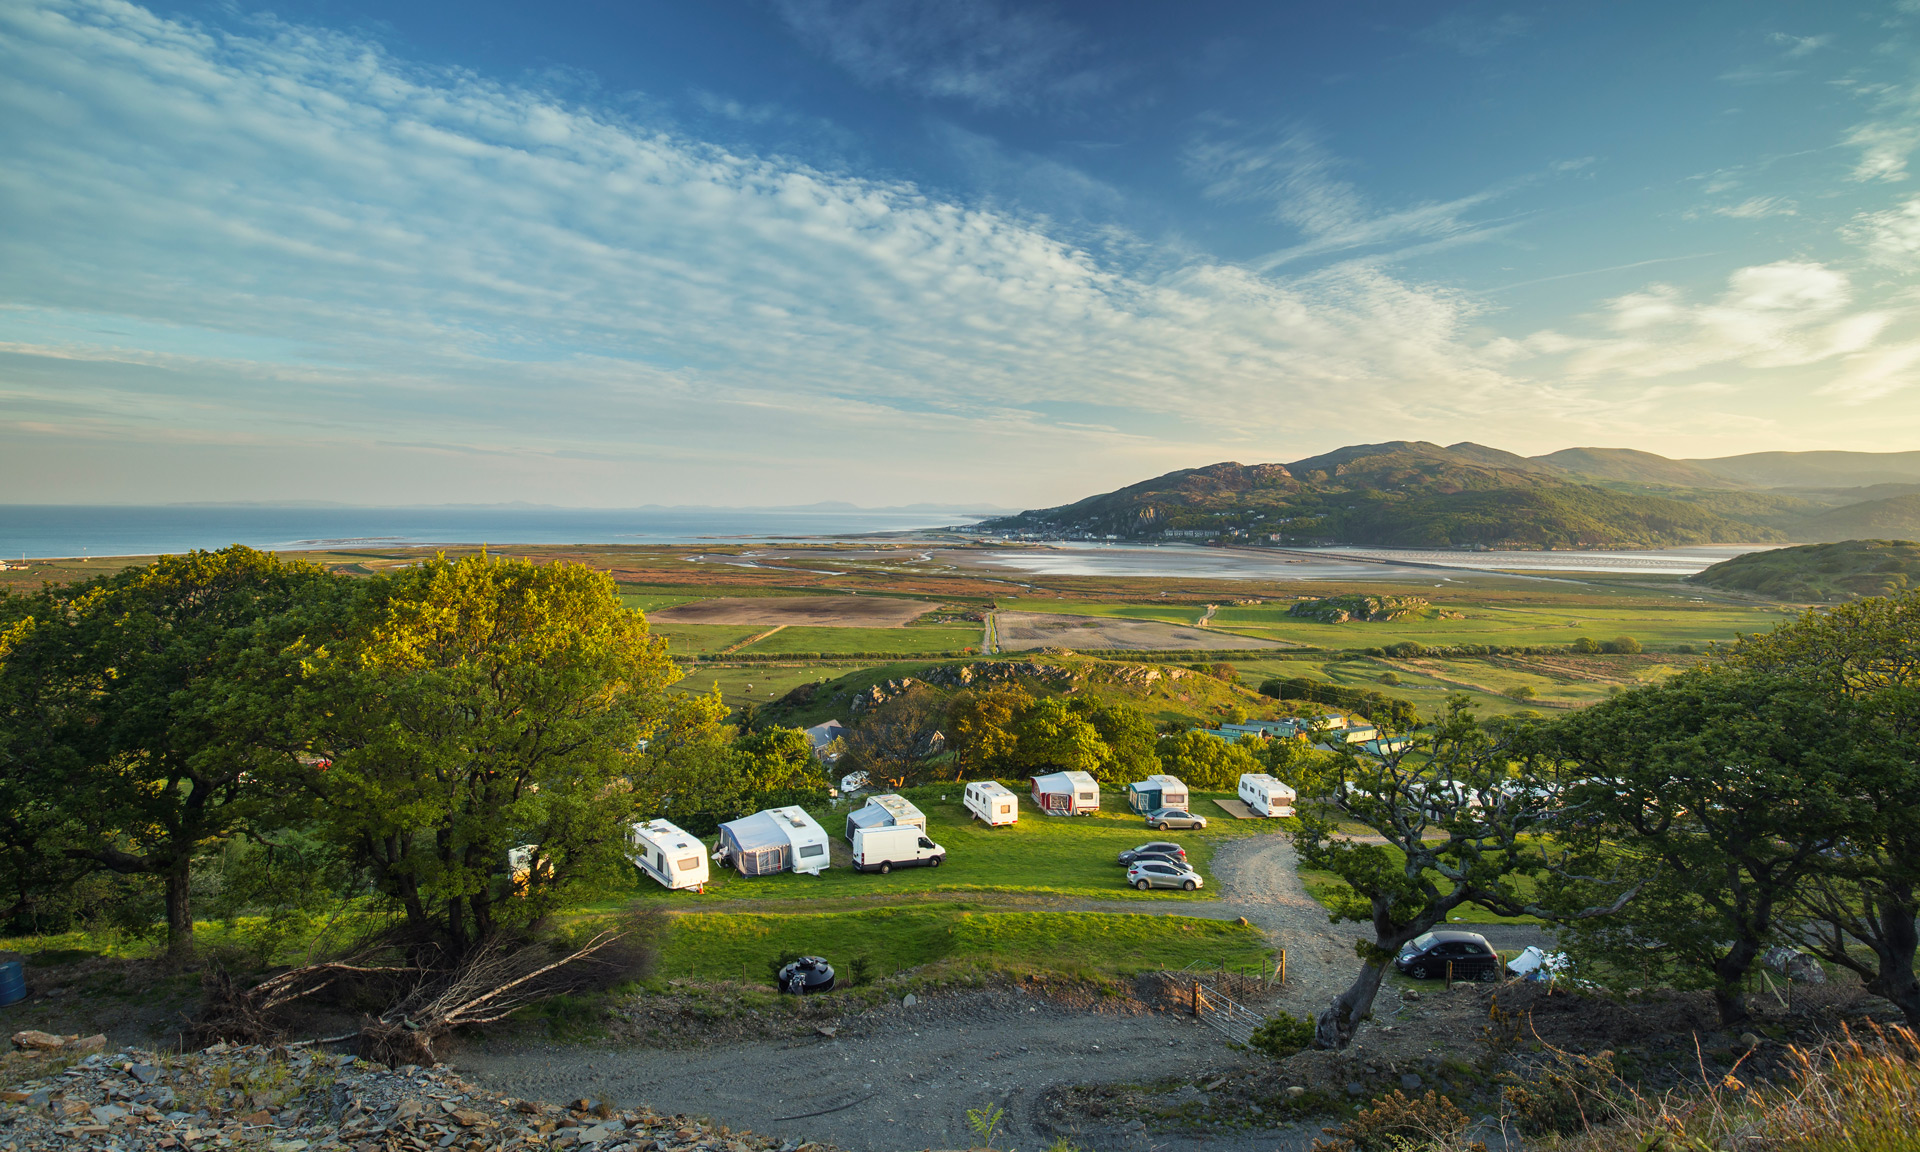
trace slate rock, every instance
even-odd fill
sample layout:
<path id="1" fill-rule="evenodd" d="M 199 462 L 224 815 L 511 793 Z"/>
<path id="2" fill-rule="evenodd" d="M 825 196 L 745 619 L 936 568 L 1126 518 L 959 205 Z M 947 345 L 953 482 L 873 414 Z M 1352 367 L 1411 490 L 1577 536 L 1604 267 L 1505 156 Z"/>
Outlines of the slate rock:
<path id="1" fill-rule="evenodd" d="M 1407 1073 L 1400 1076 L 1400 1085 L 1403 1090 L 1409 1093 L 1418 1092 L 1424 1085 L 1424 1081 L 1418 1074 Z"/>

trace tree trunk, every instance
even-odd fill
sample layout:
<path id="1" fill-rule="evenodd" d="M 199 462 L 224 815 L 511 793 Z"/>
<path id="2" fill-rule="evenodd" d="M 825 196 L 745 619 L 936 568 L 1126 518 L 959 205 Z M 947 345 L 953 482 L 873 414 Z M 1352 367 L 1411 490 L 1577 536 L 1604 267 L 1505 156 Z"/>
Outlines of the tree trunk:
<path id="1" fill-rule="evenodd" d="M 1759 942 L 1752 940 L 1739 940 L 1731 947 L 1727 955 L 1712 966 L 1717 979 L 1714 996 L 1720 1024 L 1725 1029 L 1747 1022 L 1751 1016 L 1746 1004 L 1742 984 L 1760 950 Z"/>
<path id="2" fill-rule="evenodd" d="M 1900 1008 L 1911 1026 L 1920 1027 L 1920 980 L 1916 980 L 1915 965 L 1916 948 L 1920 948 L 1920 930 L 1916 930 L 1916 907 L 1907 901 L 1882 901 L 1876 909 L 1880 932 L 1877 940 L 1871 941 L 1878 961 L 1878 972 L 1866 984 L 1867 990 L 1887 999 Z"/>
<path id="3" fill-rule="evenodd" d="M 1319 1049 L 1334 1050 L 1343 1048 L 1351 1042 L 1360 1023 L 1371 1017 L 1371 1007 L 1392 958 L 1376 961 L 1365 962 L 1354 983 L 1334 999 L 1318 1018 L 1314 1046 Z"/>
<path id="4" fill-rule="evenodd" d="M 190 856 L 183 855 L 165 872 L 165 896 L 168 926 L 168 951 L 170 956 L 176 959 L 184 958 L 191 953 L 193 946 L 193 923 L 190 898 Z"/>

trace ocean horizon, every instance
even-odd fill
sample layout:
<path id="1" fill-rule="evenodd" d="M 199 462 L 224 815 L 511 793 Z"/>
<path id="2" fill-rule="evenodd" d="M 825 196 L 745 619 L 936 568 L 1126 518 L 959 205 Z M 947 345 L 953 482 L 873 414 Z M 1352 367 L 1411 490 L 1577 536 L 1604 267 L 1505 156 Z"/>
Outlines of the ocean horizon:
<path id="1" fill-rule="evenodd" d="M 685 544 L 731 540 L 772 541 L 902 532 L 966 524 L 1004 511 L 996 508 L 928 505 L 872 509 L 834 503 L 779 508 L 647 507 L 628 509 L 576 509 L 526 505 L 445 505 L 414 507 L 366 507 L 310 503 L 304 504 L 175 504 L 155 506 L 71 505 L 0 505 L 0 560 L 141 556 L 219 549 L 235 543 L 267 551 L 299 551 L 444 545 Z"/>

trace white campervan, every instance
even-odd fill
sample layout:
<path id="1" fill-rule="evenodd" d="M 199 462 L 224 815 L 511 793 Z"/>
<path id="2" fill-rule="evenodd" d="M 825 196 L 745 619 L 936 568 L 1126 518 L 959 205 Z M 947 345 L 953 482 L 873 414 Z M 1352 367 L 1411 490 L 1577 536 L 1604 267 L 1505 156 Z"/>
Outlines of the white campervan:
<path id="1" fill-rule="evenodd" d="M 937 867 L 944 861 L 945 849 L 928 838 L 921 828 L 909 825 L 888 825 L 857 828 L 853 836 L 853 866 L 860 871 L 875 871 L 885 874 L 898 867 L 921 866 Z"/>
<path id="2" fill-rule="evenodd" d="M 709 881 L 709 865 L 704 845 L 690 834 L 663 818 L 630 825 L 628 858 L 644 873 L 669 889 L 697 888 Z"/>
<path id="3" fill-rule="evenodd" d="M 1255 815 L 1267 817 L 1289 817 L 1294 814 L 1293 805 L 1298 795 L 1294 789 L 1268 774 L 1246 773 L 1239 777 L 1238 795 Z"/>
<path id="4" fill-rule="evenodd" d="M 1015 823 L 1018 819 L 1017 794 L 995 780 L 967 783 L 964 794 L 964 805 L 967 811 L 990 826 L 997 826 Z"/>

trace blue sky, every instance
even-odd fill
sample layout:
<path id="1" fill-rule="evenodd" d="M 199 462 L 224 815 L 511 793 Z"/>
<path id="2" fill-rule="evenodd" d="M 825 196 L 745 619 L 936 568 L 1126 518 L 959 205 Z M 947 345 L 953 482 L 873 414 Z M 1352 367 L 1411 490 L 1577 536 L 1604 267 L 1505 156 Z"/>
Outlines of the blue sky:
<path id="1" fill-rule="evenodd" d="M 1288 460 L 1357 441 L 1471 439 L 1530 454 L 1576 445 L 1631 446 L 1687 458 L 1777 449 L 1920 448 L 1920 2 L 1547 5 L 1004 3 L 994 0 L 708 0 L 702 3 L 120 3 L 113 0 L 0 0 L 0 489 L 16 502 L 326 499 L 375 503 L 519 500 L 585 506 L 980 500 L 1034 507 L 1215 459 Z"/>

